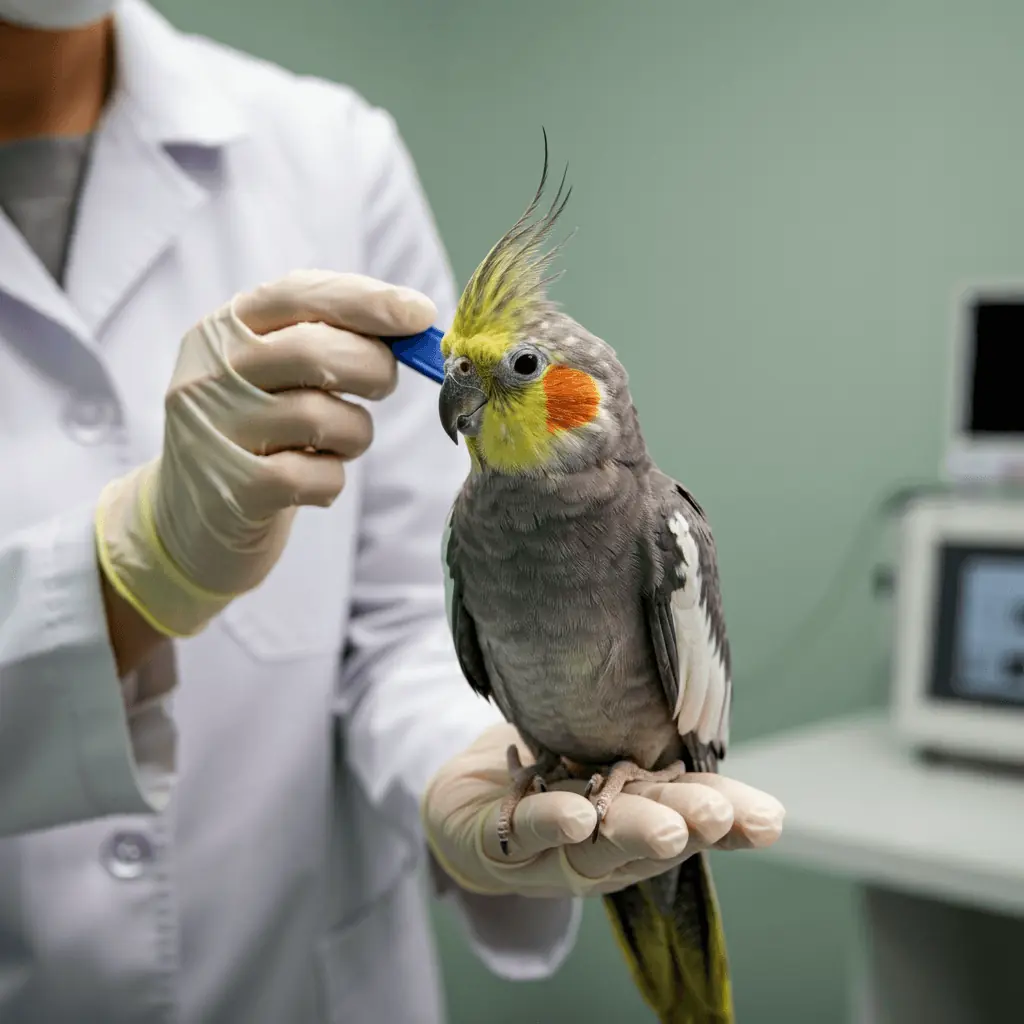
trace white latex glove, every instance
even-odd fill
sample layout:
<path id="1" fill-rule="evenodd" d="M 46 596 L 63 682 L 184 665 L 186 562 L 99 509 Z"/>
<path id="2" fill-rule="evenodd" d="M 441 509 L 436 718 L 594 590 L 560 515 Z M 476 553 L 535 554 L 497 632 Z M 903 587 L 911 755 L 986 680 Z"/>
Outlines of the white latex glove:
<path id="1" fill-rule="evenodd" d="M 437 309 L 425 295 L 360 275 L 301 270 L 239 296 L 201 321 L 185 335 L 167 396 L 163 455 L 108 485 L 97 504 L 96 529 L 101 565 L 112 585 L 155 629 L 168 636 L 194 635 L 235 597 L 262 582 L 286 544 L 297 505 L 329 506 L 344 488 L 345 462 L 360 455 L 372 441 L 372 420 L 365 408 L 337 396 L 341 392 L 376 401 L 394 391 L 398 368 L 389 348 L 374 336 L 396 336 L 420 332 L 433 323 Z"/>
<path id="2" fill-rule="evenodd" d="M 718 774 L 694 773 L 675 783 L 629 783 L 609 807 L 596 844 L 590 840 L 597 820 L 593 804 L 582 796 L 584 782 L 555 783 L 548 792 L 527 794 L 515 810 L 508 857 L 500 851 L 497 834 L 498 809 L 511 784 L 505 755 L 509 745 L 516 742 L 524 764 L 532 763 L 529 752 L 512 726 L 503 723 L 489 728 L 472 746 L 443 765 L 430 782 L 421 805 L 427 843 L 442 868 L 463 888 L 480 894 L 555 897 L 607 894 L 663 872 L 705 849 L 749 849 L 769 846 L 780 837 L 785 811 L 776 798 Z"/>

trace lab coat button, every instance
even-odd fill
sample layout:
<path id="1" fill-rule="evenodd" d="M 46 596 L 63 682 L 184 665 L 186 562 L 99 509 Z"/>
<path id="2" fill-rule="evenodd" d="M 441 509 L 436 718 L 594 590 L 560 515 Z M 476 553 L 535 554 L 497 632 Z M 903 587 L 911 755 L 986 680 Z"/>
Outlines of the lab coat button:
<path id="1" fill-rule="evenodd" d="M 103 849 L 103 862 L 106 869 L 113 877 L 124 880 L 137 878 L 144 872 L 146 864 L 153 859 L 153 848 L 146 836 L 140 833 L 128 832 L 118 832 L 111 836 Z"/>
<path id="2" fill-rule="evenodd" d="M 108 399 L 78 397 L 69 402 L 64 411 L 64 427 L 70 438 L 78 444 L 91 446 L 103 443 L 113 437 L 119 418 L 116 405 Z"/>

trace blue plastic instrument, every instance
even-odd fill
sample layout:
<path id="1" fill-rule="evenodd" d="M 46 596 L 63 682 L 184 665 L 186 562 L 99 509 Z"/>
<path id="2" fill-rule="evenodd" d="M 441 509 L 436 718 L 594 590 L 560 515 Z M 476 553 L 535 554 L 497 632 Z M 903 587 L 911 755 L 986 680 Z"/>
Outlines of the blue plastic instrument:
<path id="1" fill-rule="evenodd" d="M 390 347 L 397 360 L 438 383 L 442 383 L 444 379 L 444 361 L 440 347 L 444 332 L 436 327 L 430 327 L 425 331 L 415 335 L 396 338 L 382 338 Z"/>

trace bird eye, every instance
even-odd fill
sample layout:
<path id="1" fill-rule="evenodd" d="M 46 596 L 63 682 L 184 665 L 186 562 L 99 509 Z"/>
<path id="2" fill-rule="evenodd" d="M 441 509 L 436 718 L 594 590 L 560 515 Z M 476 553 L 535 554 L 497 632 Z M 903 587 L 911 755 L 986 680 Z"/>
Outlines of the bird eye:
<path id="1" fill-rule="evenodd" d="M 513 363 L 513 370 L 518 374 L 522 376 L 530 376 L 536 372 L 539 361 L 537 356 L 533 353 L 525 352 L 516 357 Z"/>

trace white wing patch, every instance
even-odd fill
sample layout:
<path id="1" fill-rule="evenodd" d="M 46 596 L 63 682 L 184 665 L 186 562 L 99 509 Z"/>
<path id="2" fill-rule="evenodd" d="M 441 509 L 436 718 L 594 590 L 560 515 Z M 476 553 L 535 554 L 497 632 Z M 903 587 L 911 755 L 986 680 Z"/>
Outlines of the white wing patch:
<path id="1" fill-rule="evenodd" d="M 703 584 L 700 574 L 698 545 L 683 514 L 677 511 L 667 523 L 677 542 L 682 559 L 676 571 L 683 584 L 671 594 L 671 602 L 677 642 L 679 669 L 678 696 L 674 712 L 678 731 L 683 736 L 695 731 L 699 741 L 704 744 L 727 739 L 721 734 L 728 731 L 728 688 L 725 667 L 707 615 L 700 601 Z"/>
<path id="2" fill-rule="evenodd" d="M 719 734 L 719 740 L 724 749 L 728 747 L 730 736 L 731 708 L 732 687 L 727 687 L 723 705 L 722 713 L 720 717 Z"/>

